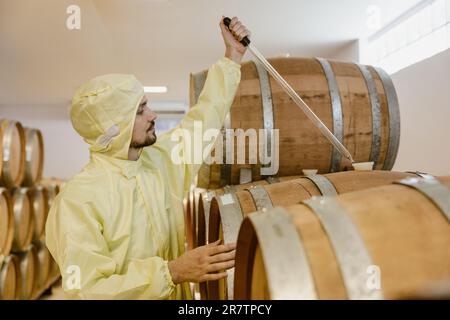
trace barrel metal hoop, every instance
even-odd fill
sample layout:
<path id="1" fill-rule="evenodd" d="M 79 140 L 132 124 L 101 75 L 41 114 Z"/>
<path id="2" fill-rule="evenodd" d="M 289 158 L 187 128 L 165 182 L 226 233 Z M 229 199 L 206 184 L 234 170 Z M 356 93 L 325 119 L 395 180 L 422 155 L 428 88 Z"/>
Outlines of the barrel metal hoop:
<path id="1" fill-rule="evenodd" d="M 265 147 L 265 154 L 267 153 L 271 158 L 272 154 L 272 143 L 277 143 L 272 140 L 272 131 L 274 128 L 273 103 L 269 75 L 267 71 L 262 64 L 258 61 L 253 61 L 256 67 L 259 79 L 261 94 L 263 113 L 263 127 L 265 130 Z M 267 166 L 266 164 L 262 166 Z"/>
<path id="2" fill-rule="evenodd" d="M 375 68 L 382 82 L 387 99 L 388 104 L 389 120 L 389 143 L 385 161 L 383 166 L 383 170 L 391 170 L 394 165 L 397 155 L 399 147 L 400 135 L 400 115 L 399 104 L 397 94 L 393 83 L 390 77 L 383 69 L 379 68 Z"/>
<path id="3" fill-rule="evenodd" d="M 217 201 L 219 208 L 222 225 L 223 239 L 225 244 L 232 243 L 236 243 L 238 237 L 239 231 L 243 218 L 243 214 L 241 209 L 240 204 L 234 192 L 230 192 L 220 196 L 216 196 Z M 227 291 L 228 299 L 233 299 L 234 289 L 234 268 L 227 270 L 228 277 L 227 280 Z"/>
<path id="4" fill-rule="evenodd" d="M 414 174 L 421 178 L 428 179 L 435 179 L 435 177 L 433 175 L 426 173 L 418 171 L 407 171 L 406 173 Z"/>
<path id="5" fill-rule="evenodd" d="M 316 58 L 321 65 L 325 74 L 327 81 L 329 89 L 331 104 L 333 115 L 333 133 L 336 138 L 343 144 L 343 121 L 342 106 L 340 94 L 335 75 L 331 65 L 329 61 L 325 59 L 321 58 Z M 336 172 L 340 171 L 342 157 L 338 150 L 334 146 L 332 152 L 330 172 Z"/>
<path id="6" fill-rule="evenodd" d="M 374 162 L 376 167 L 378 163 L 380 155 L 381 141 L 381 123 L 382 119 L 381 110 L 381 106 L 374 80 L 370 71 L 367 66 L 357 64 L 365 80 L 368 90 L 371 104 L 372 112 L 372 146 L 370 158 L 370 161 Z"/>
<path id="7" fill-rule="evenodd" d="M 4 183 L 6 187 L 14 187 L 16 182 L 13 178 L 11 174 L 10 167 L 11 164 L 10 151 L 9 149 L 13 143 L 13 134 L 16 124 L 17 123 L 13 121 L 8 123 L 5 131 L 4 132 L 4 136 L 3 139 L 7 140 L 3 142 L 3 150 L 2 155 L 3 159 L 1 159 L 3 162 L 2 167 L 2 171 L 0 176 L 3 176 Z"/>
<path id="8" fill-rule="evenodd" d="M 276 208 L 262 213 L 259 212 L 249 215 L 261 248 L 271 299 L 276 300 L 284 299 L 287 300 L 312 300 L 317 299 L 317 295 L 313 278 L 305 250 L 295 226 L 287 212 L 281 208 Z"/>
<path id="9" fill-rule="evenodd" d="M 246 189 L 251 195 L 258 211 L 262 211 L 266 210 L 271 209 L 273 208 L 273 204 L 269 194 L 268 193 L 263 186 L 254 186 L 253 187 Z"/>
<path id="10" fill-rule="evenodd" d="M 348 297 L 352 300 L 375 299 L 383 299 L 383 295 L 381 290 L 371 289 L 367 286 L 368 276 L 368 269 L 373 263 L 365 244 L 357 228 L 343 207 L 339 203 L 335 197 L 315 197 L 302 203 L 306 205 L 313 210 L 321 222 L 333 247 L 340 266 L 342 276 L 347 292 Z"/>
<path id="11" fill-rule="evenodd" d="M 240 168 L 239 175 L 239 184 L 244 184 L 251 183 L 253 180 L 252 173 L 252 169 L 250 168 Z"/>
<path id="12" fill-rule="evenodd" d="M 394 183 L 410 187 L 418 191 L 424 195 L 432 201 L 450 222 L 450 188 L 440 182 L 436 179 L 425 178 L 410 178 L 404 179 Z"/>
<path id="13" fill-rule="evenodd" d="M 269 184 L 273 184 L 281 182 L 281 179 L 279 177 L 275 176 L 269 176 L 271 177 L 267 177 L 266 180 Z"/>
<path id="14" fill-rule="evenodd" d="M 333 184 L 329 181 L 329 179 L 322 175 L 310 175 L 303 177 L 313 182 L 319 190 L 323 196 L 331 196 L 338 195 L 337 191 Z"/>

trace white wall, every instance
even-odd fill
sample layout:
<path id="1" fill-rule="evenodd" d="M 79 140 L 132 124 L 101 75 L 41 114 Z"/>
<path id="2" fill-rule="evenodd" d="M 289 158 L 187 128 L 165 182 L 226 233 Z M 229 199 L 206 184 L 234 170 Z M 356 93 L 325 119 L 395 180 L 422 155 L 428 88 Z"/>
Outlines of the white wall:
<path id="1" fill-rule="evenodd" d="M 401 117 L 401 136 L 399 152 L 394 169 L 400 171 L 417 170 L 439 175 L 450 175 L 450 49 L 442 53 L 400 71 L 392 76 L 399 98 Z"/>

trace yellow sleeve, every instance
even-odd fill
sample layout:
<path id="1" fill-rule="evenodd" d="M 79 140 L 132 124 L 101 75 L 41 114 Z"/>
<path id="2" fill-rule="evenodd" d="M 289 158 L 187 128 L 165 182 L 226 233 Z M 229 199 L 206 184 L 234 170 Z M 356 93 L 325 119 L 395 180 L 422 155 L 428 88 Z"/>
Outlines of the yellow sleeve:
<path id="1" fill-rule="evenodd" d="M 108 244 L 102 234 L 102 227 L 101 218 L 96 215 L 95 210 L 90 209 L 88 205 L 64 198 L 53 205 L 46 226 L 46 244 L 61 269 L 63 289 L 66 293 L 74 298 L 83 299 L 164 299 L 169 297 L 175 288 L 166 261 L 159 257 L 152 257 L 140 260 L 136 259 L 130 261 L 123 272 L 118 271 L 119 265 L 115 258 L 108 249 Z M 117 259 L 125 259 L 121 255 Z"/>
<path id="2" fill-rule="evenodd" d="M 150 147 L 146 153 L 146 157 L 151 161 L 152 153 L 155 149 L 162 153 L 163 162 L 166 166 L 170 175 L 169 180 L 174 182 L 177 186 L 178 191 L 182 194 L 187 191 L 194 178 L 200 169 L 201 163 L 194 163 L 194 127 L 197 126 L 196 132 L 200 132 L 202 137 L 205 130 L 212 129 L 220 130 L 233 102 L 241 77 L 240 65 L 225 57 L 223 57 L 209 69 L 206 81 L 197 103 L 194 107 L 192 107 L 177 127 L 160 137 L 157 143 L 154 147 Z M 208 146 L 210 151 L 213 144 L 211 141 L 205 141 L 200 137 L 202 152 Z M 174 152 L 181 155 L 181 163 L 174 163 L 172 156 L 173 150 L 180 150 L 181 152 Z M 198 130 L 200 122 L 202 131 Z M 176 136 L 175 142 L 171 137 Z M 215 141 L 218 135 L 212 140 Z M 182 133 L 187 131 L 187 135 Z M 188 138 L 192 138 L 190 142 Z M 190 154 L 190 162 L 188 154 Z"/>

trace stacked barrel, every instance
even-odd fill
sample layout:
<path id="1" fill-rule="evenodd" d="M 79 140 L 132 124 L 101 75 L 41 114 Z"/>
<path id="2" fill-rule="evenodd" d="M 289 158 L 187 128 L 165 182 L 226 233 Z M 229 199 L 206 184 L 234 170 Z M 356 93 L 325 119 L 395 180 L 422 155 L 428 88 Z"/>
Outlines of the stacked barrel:
<path id="1" fill-rule="evenodd" d="M 45 227 L 48 211 L 54 198 L 59 191 L 58 183 L 50 182 L 43 184 L 42 175 L 44 159 L 44 149 L 42 133 L 37 129 L 25 128 L 17 121 L 2 119 L 0 123 L 0 279 L 0 299 L 36 299 L 48 288 L 59 279 L 59 270 L 45 245 Z"/>
<path id="2" fill-rule="evenodd" d="M 274 177 L 261 175 L 264 164 L 236 164 L 236 151 L 232 164 L 203 165 L 197 178 L 185 200 L 185 212 L 188 249 L 221 239 L 226 243 L 237 243 L 235 268 L 227 271 L 229 276 L 224 280 L 200 284 L 197 288 L 202 299 L 402 299 L 424 296 L 450 282 L 450 179 L 417 172 L 391 172 L 397 155 L 400 136 L 399 106 L 394 86 L 386 72 L 375 67 L 326 60 L 321 58 L 276 58 L 269 61 L 349 151 L 357 163 L 370 163 L 369 169 L 360 171 L 338 153 L 259 63 L 247 62 L 241 65 L 241 82 L 223 129 L 279 129 L 278 155 L 279 171 Z M 191 75 L 191 107 L 196 103 L 207 77 L 207 71 Z M 266 151 L 274 141 L 257 141 Z M 219 145 L 226 146 L 225 140 Z"/>

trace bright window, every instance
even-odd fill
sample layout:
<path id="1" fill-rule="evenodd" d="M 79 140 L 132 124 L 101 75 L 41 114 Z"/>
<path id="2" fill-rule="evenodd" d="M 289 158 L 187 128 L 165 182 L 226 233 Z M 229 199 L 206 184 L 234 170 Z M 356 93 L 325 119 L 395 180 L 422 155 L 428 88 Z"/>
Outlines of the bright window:
<path id="1" fill-rule="evenodd" d="M 450 0 L 424 0 L 417 3 L 408 9 L 369 37 L 360 41 L 360 54 L 362 63 L 381 67 L 391 74 L 443 51 L 450 48 Z"/>

